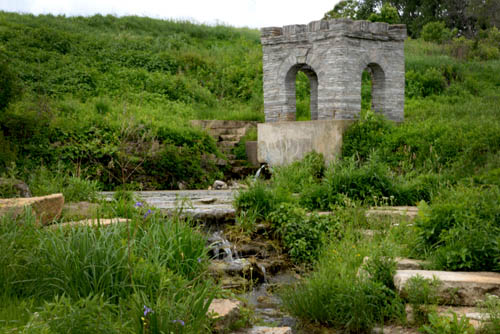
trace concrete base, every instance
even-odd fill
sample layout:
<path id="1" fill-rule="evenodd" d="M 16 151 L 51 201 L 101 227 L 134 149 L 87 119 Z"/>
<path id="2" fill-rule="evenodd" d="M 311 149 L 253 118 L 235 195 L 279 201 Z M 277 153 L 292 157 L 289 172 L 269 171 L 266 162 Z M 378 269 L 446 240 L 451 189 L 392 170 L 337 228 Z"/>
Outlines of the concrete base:
<path id="1" fill-rule="evenodd" d="M 266 163 L 272 166 L 285 165 L 301 159 L 308 153 L 313 151 L 323 154 L 327 163 L 335 161 L 336 157 L 340 155 L 342 146 L 343 132 L 354 122 L 349 120 L 318 120 L 314 121 L 292 122 L 280 122 L 262 123 L 258 124 L 258 159 L 260 163 Z"/>

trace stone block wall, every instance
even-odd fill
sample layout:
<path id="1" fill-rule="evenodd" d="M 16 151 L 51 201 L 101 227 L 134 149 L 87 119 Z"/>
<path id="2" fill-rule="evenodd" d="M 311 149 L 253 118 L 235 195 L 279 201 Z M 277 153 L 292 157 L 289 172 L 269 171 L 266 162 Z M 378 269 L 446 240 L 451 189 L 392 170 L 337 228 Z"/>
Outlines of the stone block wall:
<path id="1" fill-rule="evenodd" d="M 326 21 L 315 21 L 305 25 L 297 25 L 263 28 L 261 32 L 261 41 L 263 49 L 263 61 L 264 109 L 266 116 L 266 122 L 285 121 L 295 121 L 296 106 L 295 101 L 295 78 L 298 71 L 302 71 L 309 77 L 311 84 L 311 120 L 340 119 L 348 120 L 357 118 L 361 108 L 361 79 L 363 71 L 368 67 L 372 71 L 372 103 L 375 110 L 382 113 L 390 120 L 403 121 L 404 115 L 404 89 L 405 85 L 404 42 L 406 38 L 406 27 L 402 25 L 390 25 L 386 23 L 361 21 L 354 21 L 347 19 L 335 19 Z"/>

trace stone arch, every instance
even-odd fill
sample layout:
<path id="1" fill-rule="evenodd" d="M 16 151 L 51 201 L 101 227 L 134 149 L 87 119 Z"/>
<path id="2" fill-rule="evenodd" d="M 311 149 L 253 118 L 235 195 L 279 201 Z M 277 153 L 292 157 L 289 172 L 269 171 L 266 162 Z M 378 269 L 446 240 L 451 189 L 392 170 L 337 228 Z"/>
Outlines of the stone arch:
<path id="1" fill-rule="evenodd" d="M 360 74 L 361 76 L 364 70 L 370 71 L 372 82 L 371 94 L 372 98 L 372 108 L 374 112 L 384 113 L 386 108 L 386 94 L 385 87 L 386 77 L 385 72 L 382 67 L 378 64 L 374 62 L 369 62 L 363 69 Z"/>
<path id="2" fill-rule="evenodd" d="M 312 67 L 304 63 L 299 63 L 290 67 L 283 79 L 284 83 L 286 100 L 284 113 L 285 112 L 287 120 L 296 120 L 296 76 L 299 71 L 302 71 L 308 78 L 310 82 L 310 106 L 311 120 L 318 120 L 318 85 L 319 83 L 317 74 Z"/>
<path id="3" fill-rule="evenodd" d="M 281 27 L 270 27 L 261 29 L 261 41 L 263 49 L 263 70 L 264 110 L 267 122 L 295 120 L 294 82 L 290 79 L 299 70 L 304 68 L 306 75 L 309 68 L 314 72 L 308 76 L 317 86 L 317 106 L 311 106 L 314 111 L 314 119 L 323 120 L 337 119 L 342 120 L 356 119 L 360 111 L 361 89 L 361 74 L 368 65 L 375 75 L 374 102 L 375 110 L 382 112 L 389 119 L 401 122 L 404 118 L 404 89 L 405 81 L 404 58 L 404 41 L 406 37 L 406 27 L 402 25 L 390 25 L 386 23 L 361 21 L 354 21 L 346 19 L 335 19 L 326 21 L 315 21 L 305 25 L 293 25 Z"/>

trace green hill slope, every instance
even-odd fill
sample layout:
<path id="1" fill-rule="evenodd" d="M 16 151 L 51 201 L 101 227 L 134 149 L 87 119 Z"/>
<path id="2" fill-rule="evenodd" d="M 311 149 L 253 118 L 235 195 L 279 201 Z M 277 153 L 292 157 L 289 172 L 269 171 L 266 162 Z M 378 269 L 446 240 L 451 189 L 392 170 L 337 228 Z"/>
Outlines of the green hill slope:
<path id="1" fill-rule="evenodd" d="M 262 57 L 258 31 L 220 26 L 208 26 L 135 17 L 116 18 L 112 16 L 74 17 L 35 16 L 0 12 L 0 61 L 16 75 L 22 94 L 0 114 L 0 174 L 7 172 L 29 180 L 42 165 L 49 171 L 95 179 L 107 190 L 126 183 L 142 189 L 175 189 L 181 181 L 191 187 L 207 186 L 221 172 L 213 162 L 213 156 L 221 156 L 210 137 L 187 124 L 189 119 L 232 119 L 263 120 Z M 499 167 L 500 129 L 500 60 L 460 60 L 452 55 L 461 53 L 447 45 L 439 45 L 418 40 L 407 40 L 406 45 L 406 121 L 402 126 L 379 129 L 373 123 L 354 129 L 344 151 L 345 156 L 356 155 L 365 160 L 375 150 L 382 150 L 385 163 L 397 174 L 445 173 L 454 179 L 494 170 Z M 308 84 L 306 76 L 298 76 L 297 106 L 299 118 L 307 114 Z M 369 108 L 370 85 L 368 76 L 363 76 L 363 109 Z"/>

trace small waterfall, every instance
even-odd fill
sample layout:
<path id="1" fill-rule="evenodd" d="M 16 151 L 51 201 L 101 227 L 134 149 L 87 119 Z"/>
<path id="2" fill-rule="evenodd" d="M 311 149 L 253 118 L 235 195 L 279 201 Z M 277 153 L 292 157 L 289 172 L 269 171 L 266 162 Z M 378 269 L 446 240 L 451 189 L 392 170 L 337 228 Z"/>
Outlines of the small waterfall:
<path id="1" fill-rule="evenodd" d="M 214 259 L 219 259 L 224 260 L 227 262 L 232 262 L 239 259 L 238 253 L 237 252 L 232 245 L 223 235 L 222 231 L 217 231 L 209 238 L 210 246 L 211 251 L 212 250 Z"/>
<path id="2" fill-rule="evenodd" d="M 257 171 L 254 177 L 254 180 L 260 179 L 259 178 L 262 172 L 266 167 L 267 169 L 267 164 L 263 164 Z"/>

